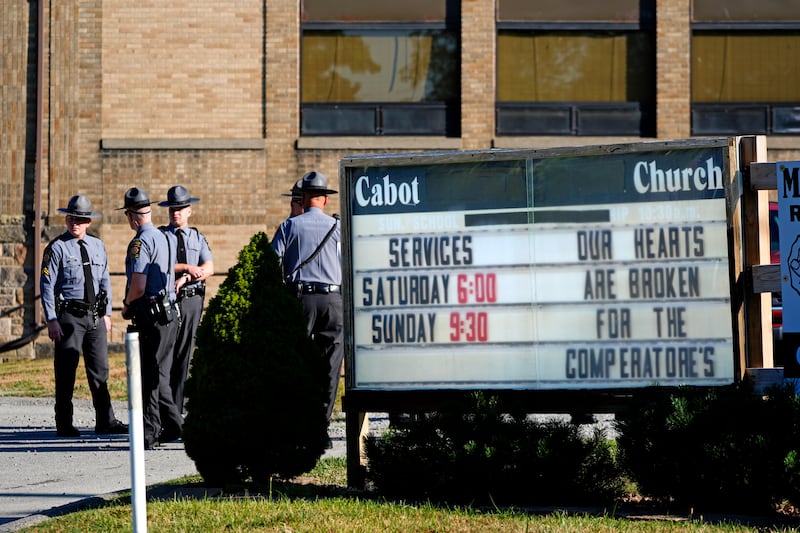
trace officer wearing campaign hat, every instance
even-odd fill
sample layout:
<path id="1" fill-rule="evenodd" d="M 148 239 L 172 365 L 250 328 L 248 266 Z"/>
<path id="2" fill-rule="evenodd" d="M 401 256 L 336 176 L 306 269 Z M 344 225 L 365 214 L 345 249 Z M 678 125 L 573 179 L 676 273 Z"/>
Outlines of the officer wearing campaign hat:
<path id="1" fill-rule="evenodd" d="M 93 207 L 91 202 L 87 196 L 81 195 L 75 195 L 70 199 L 66 208 L 58 208 L 56 211 L 77 217 L 88 218 L 97 218 L 101 216 L 100 213 L 93 211 Z"/>
<path id="2" fill-rule="evenodd" d="M 174 267 L 176 259 L 176 252 L 168 237 L 152 224 L 152 211 L 150 198 L 144 190 L 134 187 L 126 191 L 123 205 L 130 226 L 136 233 L 128 246 L 125 263 L 127 281 L 122 313 L 123 318 L 132 319 L 134 327 L 139 333 L 143 396 L 144 439 L 146 449 L 151 449 L 159 443 L 174 440 L 180 436 L 183 422 L 180 411 L 175 405 L 169 385 L 169 375 L 172 363 L 174 343 L 179 321 L 178 311 L 176 304 Z"/>
<path id="3" fill-rule="evenodd" d="M 273 248 L 281 260 L 284 278 L 291 291 L 298 296 L 305 312 L 308 331 L 330 365 L 330 393 L 326 406 L 329 421 L 336 397 L 343 356 L 343 313 L 341 289 L 342 278 L 340 249 L 341 233 L 338 217 L 325 215 L 324 210 L 328 204 L 328 195 L 337 194 L 335 190 L 328 188 L 328 181 L 324 174 L 313 170 L 303 176 L 300 186 L 303 195 L 304 213 L 286 220 L 279 227 L 272 241 Z"/>
<path id="4" fill-rule="evenodd" d="M 100 239 L 87 233 L 93 219 L 100 216 L 93 208 L 90 199 L 82 194 L 70 198 L 67 206 L 57 210 L 66 215 L 66 231 L 48 244 L 43 254 L 40 281 L 41 298 L 49 336 L 54 341 L 55 405 L 56 434 L 60 437 L 79 437 L 81 432 L 73 425 L 73 395 L 76 371 L 81 353 L 83 354 L 88 383 L 96 413 L 95 433 L 100 434 L 128 433 L 128 427 L 115 418 L 107 386 L 109 370 L 107 336 L 111 326 L 111 290 L 105 246 Z"/>
<path id="5" fill-rule="evenodd" d="M 199 198 L 192 197 L 187 189 L 180 185 L 172 186 L 168 191 L 166 201 L 159 202 L 159 206 L 163 207 L 178 208 L 183 208 L 200 201 Z"/>
<path id="6" fill-rule="evenodd" d="M 180 308 L 181 318 L 176 337 L 170 374 L 170 386 L 175 407 L 182 412 L 184 405 L 184 385 L 187 378 L 195 342 L 195 333 L 200 321 L 203 309 L 206 279 L 214 273 L 213 258 L 206 237 L 196 228 L 189 226 L 189 219 L 192 214 L 192 204 L 199 202 L 199 198 L 192 197 L 187 188 L 181 185 L 175 185 L 168 190 L 166 201 L 159 202 L 159 206 L 169 208 L 170 224 L 159 228 L 172 240 L 176 250 L 175 274 L 177 281 L 177 301 Z"/>

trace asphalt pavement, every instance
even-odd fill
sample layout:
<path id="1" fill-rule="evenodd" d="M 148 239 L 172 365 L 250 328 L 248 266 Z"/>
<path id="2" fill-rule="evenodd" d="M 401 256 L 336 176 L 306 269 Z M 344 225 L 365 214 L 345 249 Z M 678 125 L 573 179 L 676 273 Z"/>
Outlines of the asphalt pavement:
<path id="1" fill-rule="evenodd" d="M 94 411 L 89 400 L 74 400 L 74 424 L 81 432 L 81 437 L 60 438 L 55 435 L 53 399 L 0 397 L 0 532 L 16 531 L 47 519 L 94 505 L 132 489 L 129 435 L 94 435 Z M 182 442 L 178 441 L 145 452 L 145 474 L 148 498 L 158 493 L 159 484 L 197 473 L 194 463 L 186 454 Z M 323 457 L 346 455 L 344 421 L 333 421 L 329 429 L 333 446 Z M 115 415 L 123 422 L 128 423 L 128 405 L 123 402 L 114 402 Z"/>

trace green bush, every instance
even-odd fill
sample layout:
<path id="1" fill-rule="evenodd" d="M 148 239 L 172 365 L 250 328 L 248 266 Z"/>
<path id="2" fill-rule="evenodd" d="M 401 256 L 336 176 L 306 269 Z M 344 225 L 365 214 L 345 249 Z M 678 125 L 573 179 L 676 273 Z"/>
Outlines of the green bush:
<path id="1" fill-rule="evenodd" d="M 405 499 L 444 501 L 451 503 L 496 504 L 609 503 L 621 496 L 624 484 L 614 458 L 611 445 L 600 431 L 587 440 L 580 437 L 576 426 L 562 421 L 536 422 L 521 412 L 511 412 L 495 397 L 486 398 L 479 393 L 472 395 L 472 404 L 465 409 L 456 406 L 434 413 L 413 416 L 408 424 L 379 436 L 368 436 L 366 444 L 368 463 L 367 477 L 383 495 Z"/>
<path id="2" fill-rule="evenodd" d="M 621 463 L 636 482 L 642 494 L 663 500 L 668 500 L 697 509 L 765 512 L 783 500 L 797 501 L 800 469 L 796 457 L 800 434 L 800 406 L 792 386 L 776 387 L 769 390 L 765 396 L 756 395 L 745 385 L 709 389 L 656 387 L 638 392 L 631 403 L 634 407 L 617 416 L 618 443 Z"/>
<path id="3" fill-rule="evenodd" d="M 238 262 L 229 272 L 214 298 L 209 302 L 197 332 L 196 348 L 186 386 L 187 412 L 183 434 L 186 452 L 194 461 L 199 472 L 207 483 L 222 484 L 249 481 L 263 482 L 273 475 L 289 478 L 312 469 L 327 445 L 327 423 L 324 403 L 327 397 L 327 363 L 319 354 L 307 333 L 303 312 L 297 300 L 286 291 L 282 283 L 278 260 L 265 233 L 257 233 L 240 253 Z"/>

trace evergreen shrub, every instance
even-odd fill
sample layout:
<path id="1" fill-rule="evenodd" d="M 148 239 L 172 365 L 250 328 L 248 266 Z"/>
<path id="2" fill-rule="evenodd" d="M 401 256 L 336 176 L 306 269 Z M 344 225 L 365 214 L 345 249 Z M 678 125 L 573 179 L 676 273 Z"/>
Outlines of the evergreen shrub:
<path id="1" fill-rule="evenodd" d="M 466 409 L 456 408 L 412 416 L 407 424 L 378 436 L 369 435 L 366 442 L 368 464 L 367 477 L 379 492 L 387 496 L 419 501 L 428 500 L 452 503 L 532 505 L 562 503 L 611 503 L 623 494 L 624 481 L 616 464 L 612 445 L 600 430 L 589 438 L 581 438 L 577 426 L 562 420 L 538 422 L 521 412 L 511 412 L 498 398 L 475 393 Z"/>
<path id="2" fill-rule="evenodd" d="M 797 450 L 800 445 L 800 405 L 793 386 L 780 386 L 769 389 L 764 396 L 754 394 L 747 385 L 740 384 L 728 387 L 702 388 L 677 388 L 655 387 L 636 392 L 631 404 L 635 407 L 617 415 L 618 446 L 620 463 L 635 481 L 641 494 L 665 501 L 671 501 L 700 510 L 768 512 L 783 500 L 797 503 L 800 469 L 797 459 Z"/>
<path id="3" fill-rule="evenodd" d="M 196 347 L 186 388 L 187 412 L 183 433 L 186 452 L 194 461 L 200 474 L 208 484 L 226 484 L 250 481 L 263 482 L 274 476 L 289 478 L 311 470 L 324 452 L 328 437 L 325 407 L 328 384 L 328 362 L 322 358 L 307 334 L 305 318 L 300 304 L 284 287 L 277 258 L 266 235 L 260 231 L 240 253 L 237 264 L 229 270 L 227 277 L 205 310 L 197 332 Z"/>

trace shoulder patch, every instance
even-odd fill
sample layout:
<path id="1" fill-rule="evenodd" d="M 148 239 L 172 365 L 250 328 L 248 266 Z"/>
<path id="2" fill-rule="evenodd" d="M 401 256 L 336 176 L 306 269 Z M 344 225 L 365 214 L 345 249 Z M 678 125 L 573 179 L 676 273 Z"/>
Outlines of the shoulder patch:
<path id="1" fill-rule="evenodd" d="M 45 249 L 43 253 L 42 260 L 42 265 L 47 265 L 50 263 L 52 256 L 52 245 L 48 245 Z"/>
<path id="2" fill-rule="evenodd" d="M 129 245 L 128 250 L 128 257 L 131 259 L 138 259 L 140 256 L 142 243 L 140 239 L 133 239 Z"/>

